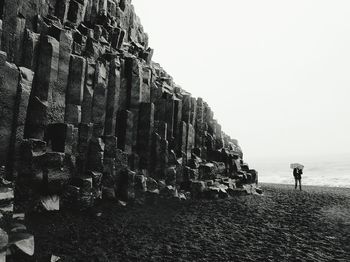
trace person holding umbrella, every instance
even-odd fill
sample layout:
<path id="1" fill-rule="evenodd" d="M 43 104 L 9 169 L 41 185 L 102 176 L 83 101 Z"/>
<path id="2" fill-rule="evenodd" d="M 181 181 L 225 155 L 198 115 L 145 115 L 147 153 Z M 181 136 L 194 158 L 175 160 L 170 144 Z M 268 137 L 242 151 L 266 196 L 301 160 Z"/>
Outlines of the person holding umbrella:
<path id="1" fill-rule="evenodd" d="M 293 174 L 295 181 L 295 189 L 297 189 L 298 185 L 299 182 L 299 187 L 300 191 L 302 190 L 301 183 L 301 179 L 303 172 L 303 170 L 302 172 L 304 166 L 299 164 L 291 164 L 291 168 L 293 169 Z"/>

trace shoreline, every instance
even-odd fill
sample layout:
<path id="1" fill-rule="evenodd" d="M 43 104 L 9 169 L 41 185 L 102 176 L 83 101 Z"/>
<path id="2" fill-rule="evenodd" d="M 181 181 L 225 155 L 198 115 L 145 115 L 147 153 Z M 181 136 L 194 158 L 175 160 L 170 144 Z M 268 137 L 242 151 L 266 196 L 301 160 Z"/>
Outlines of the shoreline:
<path id="1" fill-rule="evenodd" d="M 102 215 L 98 217 L 93 214 L 64 211 L 54 214 L 35 214 L 28 218 L 28 229 L 34 233 L 36 239 L 37 259 L 53 254 L 59 256 L 65 261 L 94 261 L 95 258 L 102 257 L 107 261 L 254 261 L 350 261 L 350 199 L 350 190 L 345 188 L 337 188 L 313 186 L 305 186 L 303 191 L 296 190 L 291 185 L 259 183 L 265 194 L 261 195 L 250 195 L 218 200 L 191 200 L 183 202 L 175 202 L 152 204 L 141 206 L 136 205 L 122 208 L 111 202 L 101 205 L 98 210 Z"/>
<path id="2" fill-rule="evenodd" d="M 302 189 L 303 187 L 308 188 L 327 188 L 342 189 L 346 189 L 350 190 L 350 185 L 341 186 L 329 185 L 317 185 L 303 184 L 302 182 Z M 264 182 L 259 182 L 258 186 L 263 185 L 267 185 L 278 186 L 285 187 L 289 186 L 294 188 L 294 183 L 282 183 Z"/>

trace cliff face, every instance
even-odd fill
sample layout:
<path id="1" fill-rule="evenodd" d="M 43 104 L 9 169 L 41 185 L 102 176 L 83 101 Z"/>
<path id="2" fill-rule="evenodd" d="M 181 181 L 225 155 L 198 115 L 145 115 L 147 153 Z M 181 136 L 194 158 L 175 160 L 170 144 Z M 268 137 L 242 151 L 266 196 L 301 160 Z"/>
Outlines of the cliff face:
<path id="1" fill-rule="evenodd" d="M 0 66 L 0 166 L 5 166 L 7 179 L 18 179 L 18 186 L 25 185 L 38 190 L 43 194 L 69 195 L 68 199 L 74 199 L 73 195 L 80 196 L 86 204 L 104 195 L 125 200 L 132 198 L 136 187 L 154 192 L 166 187 L 172 196 L 179 190 L 191 191 L 198 186 L 200 193 L 218 181 L 220 176 L 231 177 L 228 187 L 257 182 L 257 174 L 242 161 L 243 155 L 238 143 L 223 132 L 207 103 L 200 98 L 195 98 L 174 83 L 172 77 L 157 64 L 152 61 L 153 50 L 148 46 L 148 38 L 129 0 L 0 0 L 0 16 L 2 20 Z M 208 185 L 197 180 L 211 180 Z"/>

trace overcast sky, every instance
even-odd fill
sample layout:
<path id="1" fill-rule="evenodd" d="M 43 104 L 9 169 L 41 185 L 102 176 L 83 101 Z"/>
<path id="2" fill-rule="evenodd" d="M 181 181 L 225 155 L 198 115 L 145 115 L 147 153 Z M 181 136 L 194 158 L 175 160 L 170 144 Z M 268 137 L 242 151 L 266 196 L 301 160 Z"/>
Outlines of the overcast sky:
<path id="1" fill-rule="evenodd" d="M 281 157 L 314 156 L 332 153 L 339 154 L 350 153 L 350 0 L 179 0 L 132 0 L 136 10 L 150 39 L 150 46 L 155 49 L 153 60 L 161 64 L 179 85 L 196 97 L 200 96 L 209 103 L 225 132 L 238 139 L 247 159 L 255 159 L 261 157 Z"/>

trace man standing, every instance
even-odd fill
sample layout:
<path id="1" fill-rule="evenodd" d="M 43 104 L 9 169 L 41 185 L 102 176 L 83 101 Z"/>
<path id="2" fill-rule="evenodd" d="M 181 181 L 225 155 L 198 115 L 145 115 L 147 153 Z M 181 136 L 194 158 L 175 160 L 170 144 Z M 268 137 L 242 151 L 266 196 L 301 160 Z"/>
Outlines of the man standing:
<path id="1" fill-rule="evenodd" d="M 299 183 L 299 189 L 302 190 L 301 185 L 301 176 L 303 173 L 301 168 L 296 167 L 296 168 L 293 169 L 293 174 L 295 181 L 295 189 L 297 189 L 298 181 Z"/>

